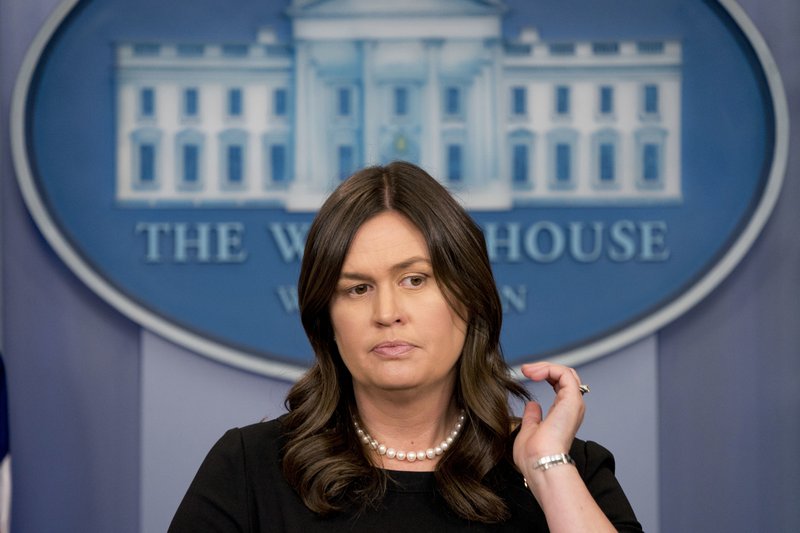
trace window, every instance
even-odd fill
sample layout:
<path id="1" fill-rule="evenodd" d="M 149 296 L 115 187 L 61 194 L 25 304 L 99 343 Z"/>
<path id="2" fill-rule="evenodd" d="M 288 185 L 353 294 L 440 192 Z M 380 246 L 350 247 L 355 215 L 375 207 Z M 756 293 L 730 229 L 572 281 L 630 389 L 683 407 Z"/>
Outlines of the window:
<path id="1" fill-rule="evenodd" d="M 511 98 L 512 102 L 511 111 L 512 115 L 526 115 L 527 111 L 526 100 L 527 94 L 526 87 L 518 86 L 511 88 Z"/>
<path id="2" fill-rule="evenodd" d="M 153 88 L 143 88 L 140 92 L 140 104 L 139 108 L 141 117 L 147 118 L 151 118 L 155 116 L 155 92 Z"/>
<path id="3" fill-rule="evenodd" d="M 451 144 L 447 146 L 447 172 L 448 180 L 452 182 L 461 182 L 463 178 L 462 159 L 462 146 L 458 144 Z"/>
<path id="4" fill-rule="evenodd" d="M 568 115 L 570 112 L 570 91 L 569 87 L 565 86 L 556 86 L 556 95 L 555 110 L 557 115 Z"/>
<path id="5" fill-rule="evenodd" d="M 642 54 L 662 54 L 664 51 L 664 43 L 659 41 L 644 41 L 637 43 L 637 51 Z"/>
<path id="6" fill-rule="evenodd" d="M 228 115 L 232 117 L 238 117 L 242 115 L 243 109 L 243 97 L 242 90 L 238 88 L 229 89 L 228 94 L 228 99 L 227 104 Z"/>
<path id="7" fill-rule="evenodd" d="M 199 99 L 198 90 L 195 88 L 188 88 L 184 90 L 183 107 L 184 117 L 195 117 L 198 115 Z"/>
<path id="8" fill-rule="evenodd" d="M 286 88 L 279 88 L 274 90 L 273 95 L 273 114 L 276 116 L 286 116 L 288 111 L 287 100 L 288 94 Z"/>
<path id="9" fill-rule="evenodd" d="M 552 55 L 563 56 L 575 55 L 575 47 L 574 43 L 554 43 L 549 45 L 549 50 Z"/>
<path id="10" fill-rule="evenodd" d="M 619 44 L 616 42 L 597 42 L 592 44 L 592 50 L 595 55 L 614 55 L 619 53 Z"/>
<path id="11" fill-rule="evenodd" d="M 160 45 L 156 44 L 145 43 L 133 44 L 133 52 L 135 56 L 144 57 L 155 57 L 159 55 L 160 51 Z"/>
<path id="12" fill-rule="evenodd" d="M 246 57 L 249 51 L 249 46 L 245 44 L 224 44 L 222 47 L 222 52 L 224 56 L 231 57 Z"/>
<path id="13" fill-rule="evenodd" d="M 568 189 L 576 186 L 578 166 L 578 148 L 581 144 L 581 135 L 575 128 L 555 128 L 547 133 L 547 156 L 546 161 L 548 185 L 554 189 Z M 592 161 L 597 161 L 597 156 L 592 156 Z M 594 149 L 596 152 L 596 144 L 593 142 Z"/>
<path id="14" fill-rule="evenodd" d="M 659 182 L 661 178 L 660 173 L 660 148 L 658 144 L 654 143 L 646 143 L 643 145 L 642 162 L 642 178 L 645 183 L 654 183 Z"/>
<path id="15" fill-rule="evenodd" d="M 529 150 L 527 145 L 523 144 L 515 144 L 512 149 L 512 183 L 515 185 L 520 185 L 528 183 Z"/>
<path id="16" fill-rule="evenodd" d="M 527 129 L 517 129 L 508 135 L 506 144 L 509 148 L 507 155 L 509 180 L 513 188 L 517 190 L 532 189 L 534 182 L 534 160 L 536 136 L 533 132 Z"/>
<path id="17" fill-rule="evenodd" d="M 346 87 L 340 87 L 337 92 L 337 114 L 341 117 L 351 116 L 351 90 Z"/>
<path id="18" fill-rule="evenodd" d="M 279 144 L 271 145 L 270 152 L 271 172 L 272 182 L 281 183 L 287 181 L 286 162 L 286 149 L 285 145 Z"/>
<path id="19" fill-rule="evenodd" d="M 204 136 L 200 131 L 193 129 L 184 129 L 176 134 L 174 149 L 175 158 L 174 162 L 175 166 L 175 173 L 178 188 L 186 190 L 188 189 L 195 190 L 201 188 L 204 174 L 203 168 Z"/>
<path id="20" fill-rule="evenodd" d="M 599 113 L 602 115 L 611 115 L 614 111 L 614 94 L 612 86 L 601 86 L 599 90 Z"/>
<path id="21" fill-rule="evenodd" d="M 615 147 L 613 143 L 608 142 L 600 143 L 598 152 L 599 160 L 599 177 L 600 181 L 605 183 L 612 182 L 616 179 L 615 156 Z"/>
<path id="22" fill-rule="evenodd" d="M 185 184 L 193 185 L 198 183 L 199 179 L 199 147 L 194 144 L 185 144 L 183 147 L 183 152 L 182 156 L 183 160 L 183 172 L 182 179 Z"/>
<path id="23" fill-rule="evenodd" d="M 217 174 L 220 178 L 220 184 L 222 189 L 240 189 L 244 187 L 248 178 L 247 173 L 248 149 L 249 141 L 247 131 L 240 129 L 227 129 L 219 134 L 217 143 L 218 147 L 217 158 Z"/>
<path id="24" fill-rule="evenodd" d="M 618 165 L 619 151 L 621 143 L 621 136 L 619 131 L 611 127 L 607 127 L 592 134 L 591 139 L 591 182 L 594 187 L 602 189 L 610 189 L 620 187 Z"/>
<path id="25" fill-rule="evenodd" d="M 635 142 L 636 166 L 635 175 L 637 187 L 648 189 L 659 189 L 664 187 L 666 175 L 665 167 L 667 163 L 665 155 L 665 149 L 667 138 L 667 131 L 662 128 L 648 127 L 635 132 Z"/>
<path id="26" fill-rule="evenodd" d="M 227 148 L 227 180 L 229 184 L 239 185 L 243 183 L 244 174 L 243 169 L 243 147 L 240 145 L 229 145 Z"/>
<path id="27" fill-rule="evenodd" d="M 287 131 L 271 131 L 261 134 L 260 151 L 261 159 L 259 167 L 264 187 L 268 188 L 279 189 L 285 188 L 293 178 L 292 167 L 292 154 L 290 137 Z"/>
<path id="28" fill-rule="evenodd" d="M 643 111 L 647 114 L 657 114 L 659 111 L 659 96 L 658 85 L 644 85 L 643 104 Z"/>
<path id="29" fill-rule="evenodd" d="M 131 158 L 130 179 L 134 188 L 139 189 L 155 189 L 159 187 L 161 176 L 161 141 L 163 134 L 160 130 L 153 127 L 143 127 L 130 132 L 130 152 Z"/>
<path id="30" fill-rule="evenodd" d="M 408 115 L 408 89 L 405 87 L 394 87 L 394 115 L 400 117 Z"/>
<path id="31" fill-rule="evenodd" d="M 444 109 L 446 115 L 451 116 L 459 115 L 461 112 L 460 91 L 459 87 L 451 86 L 445 89 Z"/>
<path id="32" fill-rule="evenodd" d="M 571 162 L 572 154 L 572 148 L 570 144 L 566 143 L 557 143 L 555 147 L 555 155 L 556 163 L 555 178 L 558 183 L 569 182 L 572 176 Z"/>
<path id="33" fill-rule="evenodd" d="M 184 57 L 201 57 L 204 53 L 204 46 L 196 44 L 179 44 L 177 47 L 177 52 L 179 56 Z"/>
<path id="34" fill-rule="evenodd" d="M 154 183 L 156 176 L 155 159 L 156 149 L 154 144 L 146 143 L 139 144 L 139 182 L 143 185 L 149 185 Z"/>
<path id="35" fill-rule="evenodd" d="M 351 175 L 354 169 L 354 150 L 352 145 L 340 145 L 338 148 L 338 155 L 339 163 L 338 167 L 340 180 L 344 180 Z"/>

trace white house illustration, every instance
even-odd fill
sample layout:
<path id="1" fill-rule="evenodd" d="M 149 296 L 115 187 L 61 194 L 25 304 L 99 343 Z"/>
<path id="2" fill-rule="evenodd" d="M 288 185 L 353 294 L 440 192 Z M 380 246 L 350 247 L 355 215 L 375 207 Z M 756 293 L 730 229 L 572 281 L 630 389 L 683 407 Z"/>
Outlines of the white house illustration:
<path id="1" fill-rule="evenodd" d="M 545 42 L 533 28 L 511 37 L 502 34 L 502 17 L 511 15 L 500 0 L 293 0 L 287 11 L 292 30 L 290 42 L 279 42 L 272 29 L 262 29 L 253 43 L 121 43 L 117 45 L 117 89 L 116 200 L 124 206 L 225 206 L 264 205 L 302 211 L 316 209 L 338 182 L 360 166 L 402 159 L 418 163 L 452 189 L 469 209 L 508 209 L 517 206 L 553 203 L 600 205 L 681 201 L 681 43 L 666 40 Z"/>

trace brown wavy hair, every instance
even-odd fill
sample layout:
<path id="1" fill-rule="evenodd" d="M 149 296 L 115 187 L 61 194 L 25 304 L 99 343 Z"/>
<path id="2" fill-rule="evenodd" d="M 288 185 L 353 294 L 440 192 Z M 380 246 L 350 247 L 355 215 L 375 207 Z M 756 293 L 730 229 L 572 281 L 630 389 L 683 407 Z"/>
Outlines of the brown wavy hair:
<path id="1" fill-rule="evenodd" d="M 423 233 L 430 255 L 434 276 L 450 306 L 467 314 L 461 317 L 468 325 L 463 351 L 457 363 L 455 402 L 466 411 L 466 422 L 457 443 L 441 458 L 434 473 L 438 491 L 456 514 L 468 520 L 489 523 L 502 521 L 508 517 L 506 505 L 487 483 L 486 476 L 493 467 L 506 457 L 512 421 L 509 406 L 509 395 L 528 399 L 528 392 L 511 377 L 499 345 L 502 311 L 482 231 L 445 188 L 422 169 L 407 162 L 394 162 L 388 165 L 365 168 L 347 179 L 327 199 L 309 229 L 297 289 L 302 322 L 317 359 L 311 368 L 290 390 L 285 401 L 289 412 L 284 421 L 288 440 L 281 460 L 284 476 L 310 510 L 323 515 L 380 504 L 388 482 L 384 471 L 372 465 L 353 429 L 352 415 L 357 413 L 351 379 L 335 344 L 329 308 L 346 254 L 357 230 L 363 223 L 381 212 L 394 211 L 407 217 Z"/>

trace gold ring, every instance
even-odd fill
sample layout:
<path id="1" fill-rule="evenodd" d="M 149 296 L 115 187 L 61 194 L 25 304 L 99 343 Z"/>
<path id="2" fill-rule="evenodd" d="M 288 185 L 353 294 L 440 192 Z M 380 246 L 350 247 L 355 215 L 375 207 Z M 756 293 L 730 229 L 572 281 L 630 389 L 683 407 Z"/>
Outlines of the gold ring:
<path id="1" fill-rule="evenodd" d="M 588 385 L 584 384 L 580 384 L 579 387 L 580 394 L 583 395 L 590 392 L 590 389 Z"/>

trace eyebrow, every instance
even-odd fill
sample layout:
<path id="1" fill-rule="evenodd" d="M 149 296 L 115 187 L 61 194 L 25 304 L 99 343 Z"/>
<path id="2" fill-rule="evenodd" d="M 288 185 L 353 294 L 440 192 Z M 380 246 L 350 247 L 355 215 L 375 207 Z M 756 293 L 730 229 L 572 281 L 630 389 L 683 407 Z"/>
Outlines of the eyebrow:
<path id="1" fill-rule="evenodd" d="M 431 261 L 427 258 L 420 256 L 415 256 L 400 262 L 390 267 L 390 271 L 395 272 L 401 271 L 409 268 L 419 263 L 423 263 L 429 267 L 433 266 L 432 265 Z M 339 277 L 341 279 L 364 281 L 374 281 L 372 277 L 366 274 L 355 272 L 348 272 L 342 271 Z"/>

